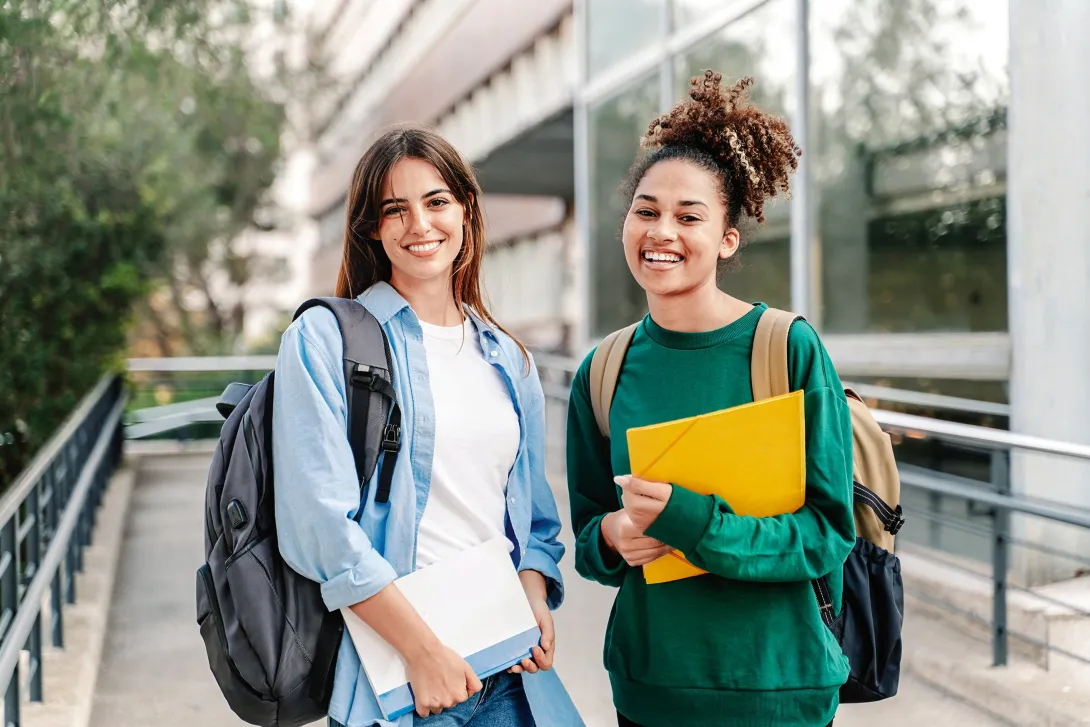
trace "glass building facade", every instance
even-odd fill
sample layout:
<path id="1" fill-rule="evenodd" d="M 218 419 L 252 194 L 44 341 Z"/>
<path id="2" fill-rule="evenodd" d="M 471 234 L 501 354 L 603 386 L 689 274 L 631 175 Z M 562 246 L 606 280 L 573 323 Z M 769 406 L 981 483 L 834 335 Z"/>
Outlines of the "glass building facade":
<path id="1" fill-rule="evenodd" d="M 743 230 L 742 268 L 723 277 L 721 287 L 738 297 L 802 311 L 825 335 L 1002 332 L 1007 330 L 1006 213 L 1005 198 L 1008 23 L 1005 1 L 967 0 L 586 0 L 576 9 L 582 20 L 582 66 L 576 100 L 576 135 L 584 140 L 585 164 L 577 163 L 578 220 L 588 244 L 588 337 L 593 341 L 646 311 L 642 292 L 632 281 L 619 248 L 619 231 L 628 200 L 619 199 L 618 186 L 638 152 L 639 139 L 652 118 L 687 96 L 689 78 L 709 68 L 722 72 L 726 83 L 750 74 L 752 102 L 787 119 L 804 151 L 804 166 L 793 183 L 795 200 L 776 199 L 768 208 L 764 226 Z"/>
<path id="2" fill-rule="evenodd" d="M 639 140 L 653 118 L 687 96 L 690 78 L 710 68 L 723 73 L 725 84 L 752 75 L 751 101 L 788 121 L 805 155 L 792 185 L 793 199 L 776 198 L 766 209 L 766 224 L 744 226 L 740 268 L 723 275 L 719 285 L 734 296 L 804 313 L 830 346 L 842 340 L 863 351 L 887 348 L 890 337 L 917 336 L 921 347 L 949 345 L 951 367 L 943 369 L 948 351 L 938 350 L 927 375 L 871 376 L 863 369 L 850 372 L 850 380 L 1007 403 L 1006 374 L 976 375 L 952 361 L 979 340 L 1007 332 L 1006 120 L 1009 97 L 1007 3 L 999 0 L 586 0 L 576 7 L 582 22 L 581 85 L 576 94 L 576 210 L 587 253 L 587 338 L 592 342 L 646 313 L 645 295 L 632 279 L 620 248 L 620 229 L 629 201 L 621 198 L 618 187 L 639 152 Z M 940 442 L 895 440 L 900 460 L 987 480 L 989 457 Z M 906 528 L 904 538 L 983 560 L 989 558 L 989 543 L 942 526 L 933 517 Z M 962 500 L 905 492 L 907 510 L 974 520 L 977 516 Z M 1006 415 L 916 411 L 972 423 L 1007 427 Z"/>

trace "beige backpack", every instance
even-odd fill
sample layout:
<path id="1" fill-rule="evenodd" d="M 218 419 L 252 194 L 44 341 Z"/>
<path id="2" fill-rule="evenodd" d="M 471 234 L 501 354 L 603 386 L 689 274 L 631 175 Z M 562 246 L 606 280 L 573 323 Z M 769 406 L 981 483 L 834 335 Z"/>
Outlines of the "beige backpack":
<path id="1" fill-rule="evenodd" d="M 845 388 L 853 432 L 854 517 L 857 533 L 856 543 L 842 568 L 843 586 L 840 614 L 836 614 L 826 576 L 810 581 L 823 621 L 835 636 L 850 664 L 848 680 L 840 687 L 840 703 L 876 702 L 897 695 L 901 663 L 904 599 L 900 562 L 893 552 L 895 537 L 904 522 L 900 500 L 900 482 L 891 442 L 856 392 Z M 761 316 L 755 335 L 751 363 L 751 385 L 755 401 L 789 392 L 787 349 L 789 328 L 800 316 L 770 308 Z M 637 323 L 614 333 L 601 342 L 591 361 L 590 382 L 592 406 L 602 435 L 609 438 L 609 412 L 623 358 L 636 328 Z"/>
<path id="2" fill-rule="evenodd" d="M 900 481 L 890 438 L 880 427 L 859 395 L 853 390 L 845 388 L 853 432 L 854 514 L 858 536 L 889 552 L 893 552 L 895 536 L 904 522 L 900 501 Z M 760 318 L 754 340 L 751 363 L 751 385 L 755 401 L 789 392 L 787 352 L 789 330 L 794 321 L 802 317 L 770 307 Z M 600 431 L 604 437 L 609 438 L 609 412 L 622 362 L 638 323 L 611 333 L 600 343 L 592 359 L 590 373 L 591 402 Z"/>

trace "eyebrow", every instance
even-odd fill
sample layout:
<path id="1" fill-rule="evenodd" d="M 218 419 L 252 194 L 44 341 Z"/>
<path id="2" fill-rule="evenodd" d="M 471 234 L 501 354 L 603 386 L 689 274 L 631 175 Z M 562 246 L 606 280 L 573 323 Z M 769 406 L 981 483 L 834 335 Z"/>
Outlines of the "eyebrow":
<path id="1" fill-rule="evenodd" d="M 706 204 L 698 200 L 683 200 L 678 203 L 678 206 L 686 207 L 689 206 L 702 206 L 706 208 L 708 207 Z M 658 203 L 658 199 L 652 195 L 644 194 L 638 194 L 635 199 L 645 200 L 654 203 Z"/>
<path id="2" fill-rule="evenodd" d="M 443 193 L 450 194 L 449 190 L 445 188 L 440 188 L 431 191 L 423 195 L 421 199 L 425 200 Z M 399 204 L 408 202 L 405 198 L 390 198 L 383 200 L 380 204 L 380 206 L 384 206 L 388 204 Z"/>

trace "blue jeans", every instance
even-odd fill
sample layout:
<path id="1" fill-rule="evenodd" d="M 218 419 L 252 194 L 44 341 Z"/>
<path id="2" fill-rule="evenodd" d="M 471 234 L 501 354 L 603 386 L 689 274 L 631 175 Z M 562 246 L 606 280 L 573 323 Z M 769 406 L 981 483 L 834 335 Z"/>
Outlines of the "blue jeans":
<path id="1" fill-rule="evenodd" d="M 534 727 L 535 723 L 524 691 L 521 676 L 501 672 L 484 680 L 481 692 L 456 706 L 426 718 L 422 718 L 414 714 L 414 727 Z M 345 727 L 330 718 L 328 727 Z"/>

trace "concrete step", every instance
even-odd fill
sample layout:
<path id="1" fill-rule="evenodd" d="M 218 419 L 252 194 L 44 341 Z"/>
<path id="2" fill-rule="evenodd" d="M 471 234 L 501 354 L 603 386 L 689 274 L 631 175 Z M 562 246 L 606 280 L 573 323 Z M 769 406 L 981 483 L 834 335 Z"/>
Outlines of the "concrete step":
<path id="1" fill-rule="evenodd" d="M 1090 577 L 1082 577 L 1024 590 L 1013 584 L 1008 585 L 1007 608 L 1008 650 L 1040 668 L 1077 681 L 1090 680 Z M 898 548 L 906 588 L 916 600 L 915 608 L 933 619 L 955 627 L 979 640 L 991 641 L 994 584 L 989 565 L 913 545 Z"/>

